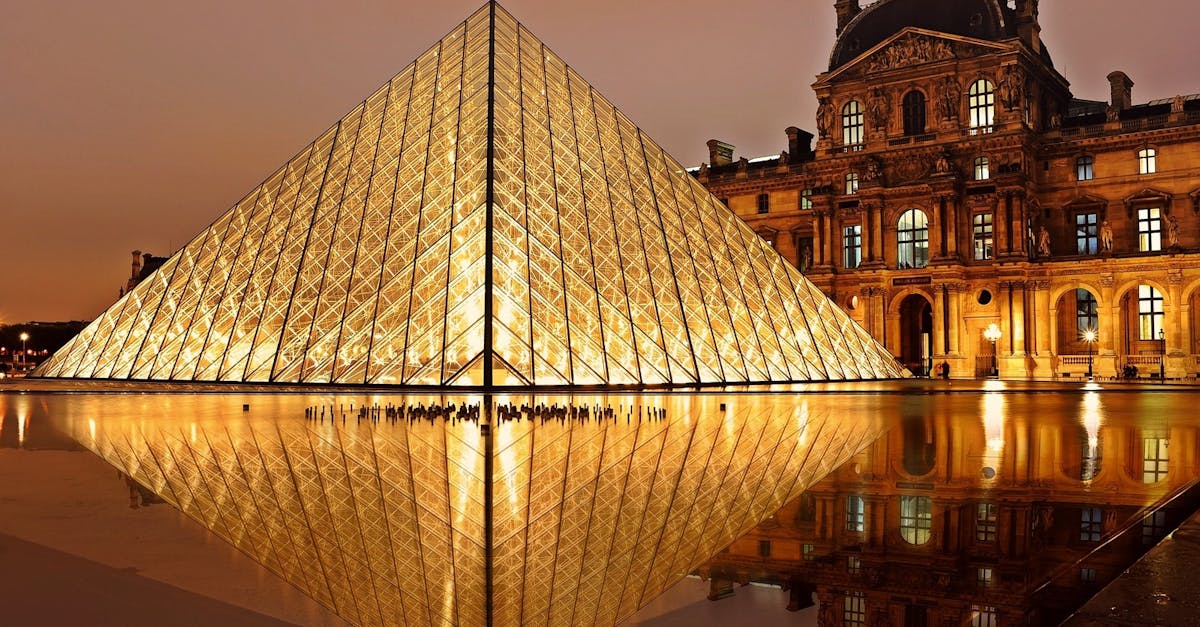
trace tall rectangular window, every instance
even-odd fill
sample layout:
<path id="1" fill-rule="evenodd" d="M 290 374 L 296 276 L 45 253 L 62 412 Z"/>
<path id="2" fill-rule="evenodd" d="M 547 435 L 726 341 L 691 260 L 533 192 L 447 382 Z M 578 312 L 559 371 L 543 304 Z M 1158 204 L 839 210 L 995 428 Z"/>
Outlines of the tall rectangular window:
<path id="1" fill-rule="evenodd" d="M 990 260 L 993 256 L 993 213 L 978 213 L 973 216 L 974 260 Z"/>
<path id="2" fill-rule="evenodd" d="M 861 263 L 862 257 L 862 234 L 861 225 L 852 225 L 843 228 L 844 265 L 846 269 L 857 269 Z"/>
<path id="3" fill-rule="evenodd" d="M 861 558 L 857 556 L 848 556 L 847 563 L 847 572 L 851 575 L 857 575 L 861 574 Z"/>
<path id="4" fill-rule="evenodd" d="M 1098 246 L 1099 241 L 1098 237 L 1099 229 L 1098 213 L 1094 212 L 1077 213 L 1075 219 L 1076 227 L 1077 253 L 1080 255 L 1096 255 L 1099 249 Z"/>
<path id="5" fill-rule="evenodd" d="M 1167 534 L 1166 523 L 1166 511 L 1161 509 L 1151 513 L 1143 518 L 1142 527 L 1142 542 L 1143 546 L 1150 546 L 1158 543 Z"/>
<path id="6" fill-rule="evenodd" d="M 1077 159 L 1076 165 L 1078 181 L 1090 181 L 1095 178 L 1094 167 L 1094 157 L 1090 156 L 1082 156 Z"/>
<path id="7" fill-rule="evenodd" d="M 848 592 L 844 598 L 843 617 L 842 624 L 846 626 L 859 627 L 865 626 L 866 622 L 866 606 L 865 593 L 859 592 Z"/>
<path id="8" fill-rule="evenodd" d="M 1168 452 L 1168 438 L 1143 438 L 1143 482 L 1149 484 L 1161 482 L 1167 478 L 1169 457 Z"/>
<path id="9" fill-rule="evenodd" d="M 932 519 L 932 503 L 930 497 L 914 496 L 900 496 L 900 529 L 902 538 L 911 545 L 923 545 L 931 539 Z"/>
<path id="10" fill-rule="evenodd" d="M 998 613 L 995 607 L 989 606 L 971 605 L 971 627 L 997 627 L 998 623 Z"/>
<path id="11" fill-rule="evenodd" d="M 1162 229 L 1161 210 L 1157 208 L 1138 209 L 1138 251 L 1143 252 L 1153 252 L 1162 250 Z"/>
<path id="12" fill-rule="evenodd" d="M 847 497 L 846 508 L 846 530 L 853 532 L 861 532 L 865 531 L 864 501 L 861 496 L 852 495 Z"/>
<path id="13" fill-rule="evenodd" d="M 995 95 L 992 83 L 984 79 L 980 79 L 971 84 L 968 95 L 969 119 L 970 127 L 977 132 L 991 132 L 991 128 L 994 122 L 995 108 Z"/>
<path id="14" fill-rule="evenodd" d="M 1088 331 L 1094 332 L 1098 330 L 1098 303 L 1094 295 L 1086 289 L 1077 289 L 1075 293 L 1076 297 L 1077 321 L 1076 337 L 1081 338 Z"/>
<path id="15" fill-rule="evenodd" d="M 757 210 L 758 214 L 765 214 L 769 213 L 770 205 L 770 199 L 769 194 L 764 193 L 757 196 Z"/>
<path id="16" fill-rule="evenodd" d="M 990 163 L 988 157 L 977 157 L 974 161 L 974 180 L 979 181 L 984 181 L 990 179 Z"/>
<path id="17" fill-rule="evenodd" d="M 976 540 L 980 542 L 995 542 L 997 538 L 997 506 L 993 503 L 978 503 L 976 513 Z"/>
<path id="18" fill-rule="evenodd" d="M 1103 530 L 1102 513 L 1099 508 L 1091 507 L 1085 507 L 1081 509 L 1080 534 L 1080 540 L 1088 542 L 1096 542 L 1100 541 Z"/>
<path id="19" fill-rule="evenodd" d="M 1138 292 L 1138 313 L 1139 341 L 1146 341 L 1160 340 L 1159 333 L 1163 329 L 1164 307 L 1164 299 L 1158 289 L 1147 285 L 1139 285 Z"/>
<path id="20" fill-rule="evenodd" d="M 977 569 L 976 585 L 980 588 L 990 588 L 993 582 L 993 568 L 982 567 Z"/>
<path id="21" fill-rule="evenodd" d="M 1144 175 L 1155 174 L 1157 170 L 1156 159 L 1156 149 L 1148 148 L 1138 151 L 1139 174 Z"/>
<path id="22" fill-rule="evenodd" d="M 813 207 L 813 200 L 812 202 L 813 193 L 813 189 L 803 189 L 800 194 L 800 210 L 811 210 Z"/>
<path id="23" fill-rule="evenodd" d="M 856 194 L 859 189 L 859 175 L 856 173 L 848 173 L 845 177 L 845 194 L 850 195 Z"/>
<path id="24" fill-rule="evenodd" d="M 843 140 L 844 145 L 854 147 L 859 146 L 864 143 L 865 128 L 864 113 L 859 101 L 851 101 L 844 106 L 842 110 L 842 118 Z"/>

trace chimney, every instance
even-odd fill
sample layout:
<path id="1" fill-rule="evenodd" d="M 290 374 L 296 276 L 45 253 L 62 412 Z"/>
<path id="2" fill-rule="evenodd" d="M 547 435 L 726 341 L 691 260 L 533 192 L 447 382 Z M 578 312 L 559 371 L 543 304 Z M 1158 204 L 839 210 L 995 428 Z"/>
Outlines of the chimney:
<path id="1" fill-rule="evenodd" d="M 1126 110 L 1130 108 L 1132 104 L 1132 88 L 1134 84 L 1132 80 L 1123 72 L 1119 71 L 1114 71 L 1107 76 L 1111 90 L 1111 109 L 1118 112 Z"/>
<path id="2" fill-rule="evenodd" d="M 851 20 L 861 12 L 859 0 L 835 0 L 835 8 L 837 16 L 837 25 L 836 34 L 840 35 Z"/>
<path id="3" fill-rule="evenodd" d="M 138 278 L 142 265 L 142 254 L 140 250 L 132 251 L 132 271 L 131 278 Z"/>
<path id="4" fill-rule="evenodd" d="M 1016 5 L 1018 37 L 1036 54 L 1041 54 L 1040 33 L 1041 29 L 1038 19 L 1038 0 L 1017 0 Z"/>
<path id="5" fill-rule="evenodd" d="M 800 161 L 807 160 L 812 154 L 811 142 L 814 136 L 810 133 L 793 126 L 785 129 L 788 139 L 788 152 L 791 158 L 796 161 Z"/>
<path id="6" fill-rule="evenodd" d="M 710 139 L 707 143 L 709 151 L 709 163 L 711 167 L 716 167 L 732 164 L 735 146 L 715 139 Z"/>

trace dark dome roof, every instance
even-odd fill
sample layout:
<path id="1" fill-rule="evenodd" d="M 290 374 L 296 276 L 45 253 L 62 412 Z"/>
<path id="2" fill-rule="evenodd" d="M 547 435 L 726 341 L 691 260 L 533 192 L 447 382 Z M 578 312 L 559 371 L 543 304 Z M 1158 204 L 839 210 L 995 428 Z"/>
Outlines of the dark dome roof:
<path id="1" fill-rule="evenodd" d="M 848 24 L 835 43 L 830 61 L 830 71 L 835 70 L 905 28 L 910 26 L 944 33 L 994 41 L 998 41 L 1017 36 L 1015 12 L 1000 0 L 880 0 L 876 3 L 867 7 Z"/>

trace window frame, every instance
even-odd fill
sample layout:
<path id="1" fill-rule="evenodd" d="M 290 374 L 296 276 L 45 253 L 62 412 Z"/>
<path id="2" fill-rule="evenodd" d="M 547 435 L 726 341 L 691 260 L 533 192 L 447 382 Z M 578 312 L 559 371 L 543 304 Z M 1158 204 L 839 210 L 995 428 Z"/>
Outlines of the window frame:
<path id="1" fill-rule="evenodd" d="M 995 91 L 994 84 L 986 78 L 979 78 L 970 85 L 968 92 L 968 118 L 969 126 L 974 132 L 990 133 L 995 123 Z"/>
<path id="2" fill-rule="evenodd" d="M 1079 540 L 1082 542 L 1099 542 L 1103 537 L 1103 511 L 1097 507 L 1085 507 L 1080 508 L 1080 531 Z"/>
<path id="3" fill-rule="evenodd" d="M 1137 208 L 1138 252 L 1162 252 L 1163 221 L 1163 212 L 1160 206 Z"/>
<path id="4" fill-rule="evenodd" d="M 1083 288 L 1077 288 L 1075 292 L 1076 308 L 1076 337 L 1081 339 L 1087 331 L 1094 332 L 1098 331 L 1099 315 L 1098 300 L 1092 292 Z M 1087 298 L 1082 298 L 1085 294 Z"/>
<path id="5" fill-rule="evenodd" d="M 976 519 L 975 538 L 977 542 L 993 543 L 997 541 L 998 535 L 998 506 L 994 503 L 988 502 L 986 503 L 978 503 L 976 509 Z"/>
<path id="6" fill-rule="evenodd" d="M 973 180 L 978 181 L 985 181 L 990 180 L 990 159 L 986 156 L 981 155 L 975 158 L 973 162 Z"/>
<path id="7" fill-rule="evenodd" d="M 1077 250 L 1078 255 L 1096 255 L 1100 252 L 1099 240 L 1100 214 L 1096 211 L 1081 211 L 1075 214 L 1075 226 Z"/>
<path id="8" fill-rule="evenodd" d="M 1091 155 L 1081 155 L 1076 160 L 1076 180 L 1082 182 L 1092 181 L 1095 180 L 1095 158 Z"/>
<path id="9" fill-rule="evenodd" d="M 768 214 L 770 210 L 770 197 L 769 193 L 759 193 L 756 198 L 756 202 L 757 214 L 760 215 Z"/>
<path id="10" fill-rule="evenodd" d="M 1165 322 L 1164 299 L 1163 294 L 1154 286 L 1143 284 L 1138 286 L 1138 341 L 1159 341 L 1158 335 Z"/>
<path id="11" fill-rule="evenodd" d="M 857 194 L 860 188 L 860 178 L 857 172 L 850 172 L 846 174 L 844 179 L 845 183 L 844 191 L 846 195 L 853 195 Z"/>
<path id="12" fill-rule="evenodd" d="M 1138 170 L 1138 174 L 1142 176 L 1157 174 L 1157 149 L 1153 147 L 1144 147 L 1137 152 Z"/>
<path id="13" fill-rule="evenodd" d="M 843 598 L 843 607 L 842 624 L 848 627 L 864 627 L 866 623 L 866 598 L 865 593 L 861 592 L 852 591 L 846 593 Z"/>
<path id="14" fill-rule="evenodd" d="M 1143 484 L 1153 484 L 1162 482 L 1167 478 L 1169 470 L 1169 439 L 1164 437 L 1143 437 L 1143 444 L 1142 467 L 1143 473 L 1142 480 Z"/>
<path id="15" fill-rule="evenodd" d="M 862 146 L 865 142 L 865 111 L 861 103 L 857 100 L 852 100 L 843 105 L 841 111 L 842 135 L 843 145 L 849 147 Z"/>
<path id="16" fill-rule="evenodd" d="M 921 269 L 929 266 L 929 254 L 930 242 L 928 214 L 923 210 L 918 208 L 910 208 L 902 213 L 897 222 L 897 269 Z M 916 219 L 919 213 L 920 219 Z"/>
<path id="17" fill-rule="evenodd" d="M 809 210 L 813 209 L 813 188 L 807 188 L 800 191 L 800 210 Z"/>
<path id="18" fill-rule="evenodd" d="M 928 100 L 925 94 L 919 89 L 913 89 L 904 94 L 902 101 L 903 136 L 909 137 L 923 135 L 926 131 L 928 120 Z"/>
<path id="19" fill-rule="evenodd" d="M 972 227 L 973 257 L 975 261 L 986 261 L 994 259 L 994 213 L 990 212 L 980 212 L 972 214 Z"/>
<path id="20" fill-rule="evenodd" d="M 862 226 L 858 224 L 843 226 L 843 264 L 845 269 L 857 269 L 861 266 L 862 260 Z"/>
<path id="21" fill-rule="evenodd" d="M 858 495 L 848 495 L 846 499 L 846 530 L 850 532 L 861 533 L 865 533 L 865 502 L 862 496 Z"/>
<path id="22" fill-rule="evenodd" d="M 901 537 L 908 545 L 921 546 L 928 544 L 932 538 L 932 500 L 929 496 L 911 495 L 901 495 L 899 508 L 900 516 L 899 526 Z"/>

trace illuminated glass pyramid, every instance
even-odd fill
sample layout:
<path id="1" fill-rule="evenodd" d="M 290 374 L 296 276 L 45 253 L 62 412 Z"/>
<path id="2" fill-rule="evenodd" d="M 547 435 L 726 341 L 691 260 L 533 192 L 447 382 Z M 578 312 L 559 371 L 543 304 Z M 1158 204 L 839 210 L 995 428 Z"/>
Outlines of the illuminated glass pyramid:
<path id="1" fill-rule="evenodd" d="M 892 357 L 601 95 L 507 13 L 488 4 L 285 164 L 37 370 L 36 376 L 103 379 L 454 386 L 667 385 L 891 378 L 903 376 Z"/>

